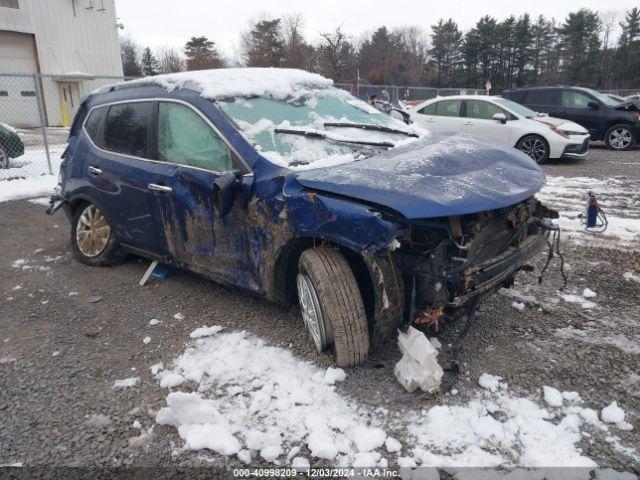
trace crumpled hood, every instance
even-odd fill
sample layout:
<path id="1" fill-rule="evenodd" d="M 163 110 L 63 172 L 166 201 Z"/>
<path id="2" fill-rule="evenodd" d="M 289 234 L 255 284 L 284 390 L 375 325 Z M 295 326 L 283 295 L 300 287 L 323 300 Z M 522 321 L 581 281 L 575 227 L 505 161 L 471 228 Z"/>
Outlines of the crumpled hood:
<path id="1" fill-rule="evenodd" d="M 547 116 L 535 117 L 531 119 L 553 127 L 558 127 L 562 126 L 562 129 L 574 132 L 582 132 L 586 135 L 588 133 L 587 129 L 576 123 L 568 120 L 554 117 Z"/>
<path id="2" fill-rule="evenodd" d="M 635 112 L 640 112 L 640 102 L 636 101 L 626 101 L 615 106 L 611 108 L 613 108 L 617 110 Z"/>
<path id="3" fill-rule="evenodd" d="M 538 165 L 528 156 L 514 148 L 488 143 L 476 137 L 465 135 L 431 135 L 371 157 L 341 165 L 297 172 L 293 174 L 304 187 L 350 197 L 391 208 L 409 219 L 428 218 L 466 214 L 506 207 L 527 199 L 541 189 L 545 182 L 545 175 Z"/>

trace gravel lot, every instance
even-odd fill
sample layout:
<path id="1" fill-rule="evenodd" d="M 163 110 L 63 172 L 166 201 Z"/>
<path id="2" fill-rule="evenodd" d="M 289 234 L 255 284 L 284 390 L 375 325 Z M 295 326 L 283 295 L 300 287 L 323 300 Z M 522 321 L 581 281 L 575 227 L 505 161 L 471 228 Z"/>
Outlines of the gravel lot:
<path id="1" fill-rule="evenodd" d="M 74 262 L 69 245 L 69 226 L 63 213 L 48 218 L 42 205 L 27 201 L 0 203 L 0 327 L 0 464 L 19 462 L 29 465 L 113 466 L 126 465 L 226 465 L 227 457 L 173 452 L 182 442 L 174 428 L 156 425 L 147 436 L 131 425 L 137 419 L 145 429 L 154 425 L 155 413 L 164 404 L 167 393 L 150 374 L 149 367 L 158 362 L 168 363 L 183 352 L 191 331 L 202 325 L 222 325 L 229 330 L 247 330 L 272 344 L 291 349 L 296 355 L 326 367 L 331 359 L 314 353 L 296 308 L 284 309 L 233 289 L 223 287 L 182 271 L 165 280 L 153 279 L 144 288 L 136 285 L 148 264 L 133 257 L 114 269 L 96 269 Z M 351 370 L 338 390 L 363 405 L 398 411 L 466 401 L 478 390 L 477 379 L 484 371 L 504 377 L 512 392 L 539 399 L 542 385 L 579 392 L 587 405 L 598 410 L 617 399 L 634 430 L 615 432 L 622 444 L 640 451 L 640 284 L 624 279 L 624 271 L 640 272 L 640 249 L 583 245 L 567 241 L 562 244 L 569 280 L 567 291 L 581 292 L 588 287 L 597 293 L 595 310 L 560 300 L 557 263 L 553 263 L 543 285 L 538 285 L 535 274 L 520 274 L 515 289 L 534 298 L 521 313 L 510 306 L 514 299 L 501 293 L 481 303 L 477 324 L 467 338 L 462 355 L 464 367 L 456 396 L 407 395 L 393 377 L 393 366 L 400 356 L 395 345 L 372 354 L 366 364 Z M 635 185 L 640 181 L 640 150 L 616 154 L 595 144 L 587 160 L 557 161 L 545 166 L 548 176 L 612 178 Z M 638 472 L 638 458 L 626 454 L 596 435 L 579 443 L 585 454 L 599 464 Z M 461 325 L 457 322 L 444 330 L 439 338 L 443 345 L 440 361 L 446 364 L 447 346 L 454 340 Z M 134 388 L 113 390 L 114 380 L 140 375 L 141 383 Z M 635 208 L 629 217 L 640 218 L 640 199 L 637 192 L 628 202 Z M 584 339 L 570 335 L 574 329 L 590 332 Z M 11 266 L 17 259 L 26 259 L 26 269 Z M 149 326 L 150 318 L 160 319 L 160 325 Z M 173 317 L 178 311 L 186 317 L 180 322 Z M 142 344 L 145 336 L 151 336 L 151 343 Z"/>

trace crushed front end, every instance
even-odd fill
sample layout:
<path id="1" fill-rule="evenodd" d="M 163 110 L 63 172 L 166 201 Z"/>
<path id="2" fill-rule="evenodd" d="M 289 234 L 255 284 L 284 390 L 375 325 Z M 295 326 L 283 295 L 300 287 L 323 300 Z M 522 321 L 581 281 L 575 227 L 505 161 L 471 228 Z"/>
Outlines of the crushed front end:
<path id="1" fill-rule="evenodd" d="M 473 299 L 513 285 L 515 274 L 520 270 L 532 271 L 532 258 L 547 247 L 549 240 L 549 232 L 555 229 L 549 218 L 557 218 L 557 212 L 547 209 L 532 197 L 514 206 L 468 215 L 425 220 L 415 220 L 407 224 L 404 235 L 398 238 L 401 246 L 394 251 L 395 262 L 404 283 L 404 327 L 410 324 L 428 326 L 437 331 L 443 319 L 457 314 Z"/>

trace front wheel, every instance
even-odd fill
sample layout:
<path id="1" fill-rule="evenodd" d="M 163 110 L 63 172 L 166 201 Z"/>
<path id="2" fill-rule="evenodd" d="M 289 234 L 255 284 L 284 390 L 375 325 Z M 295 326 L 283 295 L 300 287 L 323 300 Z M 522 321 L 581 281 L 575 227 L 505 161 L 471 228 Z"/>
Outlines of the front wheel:
<path id="1" fill-rule="evenodd" d="M 549 158 L 550 151 L 549 150 L 549 146 L 545 139 L 538 135 L 526 135 L 518 141 L 515 148 L 529 155 L 536 163 L 541 164 L 545 163 Z"/>
<path id="2" fill-rule="evenodd" d="M 84 203 L 76 209 L 72 222 L 71 235 L 71 243 L 75 258 L 82 263 L 93 266 L 111 266 L 117 263 L 121 258 L 119 245 L 106 219 L 102 213 L 94 204 Z"/>
<path id="3" fill-rule="evenodd" d="M 332 348 L 336 364 L 341 367 L 350 367 L 360 364 L 366 359 L 369 348 L 369 334 L 363 300 L 355 277 L 347 261 L 338 250 L 322 248 L 318 249 L 309 249 L 303 252 L 300 258 L 297 280 L 298 297 L 303 319 L 317 350 L 321 352 L 328 348 Z"/>
<path id="4" fill-rule="evenodd" d="M 5 169 L 9 168 L 9 161 L 10 159 L 7 151 L 5 147 L 1 145 L 0 146 L 0 169 Z"/>
<path id="5" fill-rule="evenodd" d="M 613 150 L 622 151 L 629 150 L 634 147 L 636 140 L 633 129 L 629 125 L 621 124 L 612 126 L 608 129 L 605 135 L 605 142 L 608 148 Z"/>

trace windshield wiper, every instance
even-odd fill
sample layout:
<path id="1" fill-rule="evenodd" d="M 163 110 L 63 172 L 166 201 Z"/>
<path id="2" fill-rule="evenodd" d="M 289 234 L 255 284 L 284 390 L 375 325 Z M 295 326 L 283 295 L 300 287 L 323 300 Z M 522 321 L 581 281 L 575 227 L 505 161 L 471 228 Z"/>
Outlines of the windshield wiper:
<path id="1" fill-rule="evenodd" d="M 394 143 L 382 141 L 383 142 L 368 141 L 349 139 L 335 138 L 330 136 L 325 133 L 316 131 L 289 129 L 275 128 L 274 133 L 280 133 L 298 135 L 304 136 L 310 138 L 324 139 L 340 143 L 348 143 L 360 145 L 387 147 L 395 147 Z"/>
<path id="2" fill-rule="evenodd" d="M 405 131 L 384 126 L 377 125 L 371 124 L 363 124 L 340 122 L 327 122 L 323 124 L 326 127 L 351 128 L 358 128 L 366 130 L 381 131 L 381 132 L 402 134 L 407 136 L 414 137 L 420 137 L 417 134 Z"/>

